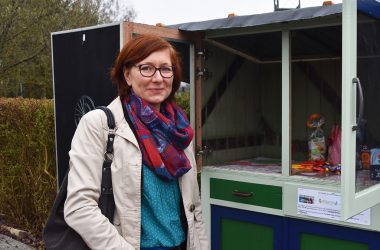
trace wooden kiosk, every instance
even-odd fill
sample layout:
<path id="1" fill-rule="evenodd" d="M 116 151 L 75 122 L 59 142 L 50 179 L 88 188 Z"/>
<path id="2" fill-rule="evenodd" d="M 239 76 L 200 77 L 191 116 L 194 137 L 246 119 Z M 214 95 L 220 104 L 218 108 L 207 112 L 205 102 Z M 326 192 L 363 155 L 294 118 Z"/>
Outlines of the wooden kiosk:
<path id="1" fill-rule="evenodd" d="M 377 152 L 380 148 L 380 117 L 377 112 L 380 106 L 380 3 L 375 0 L 344 0 L 343 4 L 282 11 L 248 16 L 241 16 L 161 27 L 126 22 L 114 25 L 120 34 L 114 42 L 122 45 L 135 34 L 156 33 L 168 39 L 180 50 L 185 68 L 185 80 L 191 84 L 191 120 L 196 132 L 196 148 L 201 178 L 201 198 L 212 249 L 274 249 L 295 250 L 332 249 L 371 250 L 380 249 L 380 163 Z M 107 26 L 72 31 L 81 34 L 94 30 L 103 31 Z M 316 128 L 320 129 L 317 144 L 313 144 Z M 331 151 L 337 147 L 341 148 L 332 161 Z M 52 34 L 53 48 L 55 36 L 60 34 Z M 60 81 L 55 78 L 55 86 Z"/>

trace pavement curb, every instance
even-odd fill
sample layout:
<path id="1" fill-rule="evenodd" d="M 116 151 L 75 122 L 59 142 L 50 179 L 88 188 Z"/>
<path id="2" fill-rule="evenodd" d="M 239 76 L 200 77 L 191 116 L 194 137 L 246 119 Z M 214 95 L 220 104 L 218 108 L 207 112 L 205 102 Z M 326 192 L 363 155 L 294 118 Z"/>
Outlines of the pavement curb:
<path id="1" fill-rule="evenodd" d="M 0 249 L 3 250 L 16 250 L 14 249 L 21 250 L 34 250 L 36 249 L 26 244 L 16 240 L 6 235 L 0 233 Z"/>

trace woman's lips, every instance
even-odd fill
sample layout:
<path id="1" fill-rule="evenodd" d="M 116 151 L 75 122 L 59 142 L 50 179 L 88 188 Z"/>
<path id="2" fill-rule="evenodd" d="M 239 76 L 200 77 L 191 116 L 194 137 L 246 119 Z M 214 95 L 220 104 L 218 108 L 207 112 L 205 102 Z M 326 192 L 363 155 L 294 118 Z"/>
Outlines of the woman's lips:
<path id="1" fill-rule="evenodd" d="M 154 89 L 150 88 L 152 89 L 148 89 L 148 91 L 155 92 L 159 92 L 163 91 L 163 88 L 152 88 Z"/>

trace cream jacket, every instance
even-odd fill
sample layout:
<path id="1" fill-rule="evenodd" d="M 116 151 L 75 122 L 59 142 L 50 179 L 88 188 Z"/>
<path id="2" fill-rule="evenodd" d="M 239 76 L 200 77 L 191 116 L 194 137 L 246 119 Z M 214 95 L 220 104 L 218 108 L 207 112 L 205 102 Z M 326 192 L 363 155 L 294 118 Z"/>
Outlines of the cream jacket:
<path id="1" fill-rule="evenodd" d="M 70 157 L 70 170 L 68 179 L 67 196 L 64 208 L 65 219 L 69 226 L 79 233 L 90 248 L 103 250 L 120 249 L 140 249 L 141 219 L 141 182 L 142 156 L 137 141 L 124 116 L 120 98 L 116 98 L 109 106 L 114 115 L 116 124 L 116 134 L 114 144 L 114 159 L 111 167 L 114 196 L 116 206 L 114 220 L 114 225 L 101 213 L 97 203 L 100 193 L 101 179 L 102 175 L 101 171 L 108 129 L 106 116 L 102 110 L 94 110 L 83 116 L 77 128 L 71 144 Z M 182 196 L 184 208 L 188 226 L 187 237 L 187 250 L 203 250 L 208 249 L 208 241 L 203 220 L 198 185 L 196 175 L 196 164 L 191 144 L 185 151 L 193 169 L 178 179 Z"/>

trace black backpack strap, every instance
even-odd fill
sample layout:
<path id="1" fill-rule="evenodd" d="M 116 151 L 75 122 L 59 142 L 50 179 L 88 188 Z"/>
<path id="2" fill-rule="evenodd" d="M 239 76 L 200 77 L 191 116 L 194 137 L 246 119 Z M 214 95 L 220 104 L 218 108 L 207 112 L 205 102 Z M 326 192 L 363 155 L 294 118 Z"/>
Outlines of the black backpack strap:
<path id="1" fill-rule="evenodd" d="M 116 126 L 115 124 L 115 120 L 112 111 L 108 108 L 104 106 L 100 106 L 96 108 L 99 109 L 103 110 L 106 114 L 107 118 L 107 122 L 109 130 L 108 139 L 106 149 L 105 159 L 112 159 L 113 155 L 113 144 L 115 135 L 114 131 Z"/>
<path id="2" fill-rule="evenodd" d="M 95 109 L 100 109 L 104 111 L 106 113 L 107 117 L 107 121 L 109 129 L 113 130 L 114 128 L 115 130 L 115 121 L 112 111 L 108 108 L 104 106 L 99 106 Z"/>
<path id="3" fill-rule="evenodd" d="M 111 110 L 103 106 L 101 106 L 96 109 L 102 109 L 106 114 L 107 118 L 107 122 L 109 130 L 106 148 L 106 151 L 104 155 L 104 160 L 102 168 L 102 176 L 101 189 L 101 193 L 98 204 L 103 214 L 109 219 L 112 224 L 115 206 L 114 198 L 113 194 L 112 181 L 111 166 L 113 158 L 113 152 L 114 154 L 113 146 L 115 135 L 115 122 L 114 117 Z"/>

